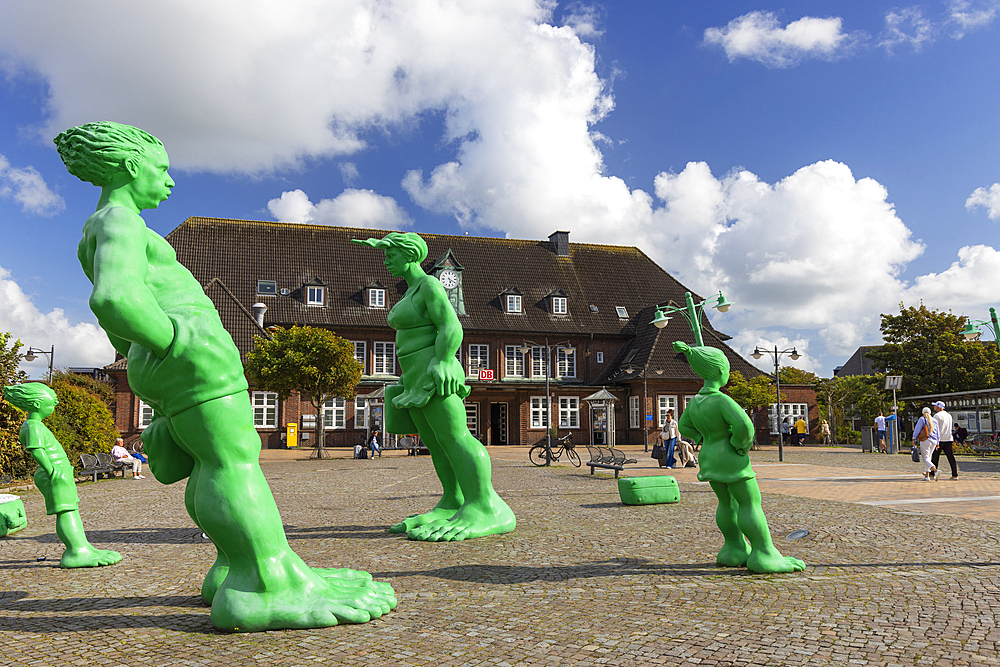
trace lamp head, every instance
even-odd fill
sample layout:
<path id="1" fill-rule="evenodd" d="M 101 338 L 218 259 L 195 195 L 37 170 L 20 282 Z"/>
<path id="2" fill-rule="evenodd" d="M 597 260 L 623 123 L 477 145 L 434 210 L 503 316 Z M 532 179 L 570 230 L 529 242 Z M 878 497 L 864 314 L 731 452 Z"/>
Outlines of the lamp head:
<path id="1" fill-rule="evenodd" d="M 972 340 L 976 338 L 979 334 L 976 328 L 971 322 L 967 322 L 965 329 L 962 332 L 962 334 L 966 340 Z"/>
<path id="2" fill-rule="evenodd" d="M 797 360 L 802 357 L 797 352 L 795 348 L 794 347 L 792 353 L 789 357 L 793 360 Z"/>
<path id="3" fill-rule="evenodd" d="M 24 356 L 24 359 L 29 362 L 33 361 L 38 357 L 29 349 L 28 353 Z"/>
<path id="4" fill-rule="evenodd" d="M 530 350 L 531 348 L 525 344 L 521 346 L 517 349 L 523 354 L 527 354 Z"/>
<path id="5" fill-rule="evenodd" d="M 762 355 L 762 354 L 761 350 L 757 347 L 755 345 L 755 349 L 751 356 L 755 359 L 760 359 Z"/>
<path id="6" fill-rule="evenodd" d="M 563 348 L 564 352 L 568 355 L 573 354 L 576 352 L 576 348 L 572 346 L 568 346 Z"/>
<path id="7" fill-rule="evenodd" d="M 665 309 L 661 307 L 657 307 L 655 317 L 651 323 L 658 328 L 662 329 L 666 326 L 670 319 L 667 315 Z"/>
<path id="8" fill-rule="evenodd" d="M 718 298 L 718 302 L 715 306 L 716 309 L 721 312 L 726 312 L 731 308 L 732 303 L 727 301 L 724 296 L 720 290 Z"/>

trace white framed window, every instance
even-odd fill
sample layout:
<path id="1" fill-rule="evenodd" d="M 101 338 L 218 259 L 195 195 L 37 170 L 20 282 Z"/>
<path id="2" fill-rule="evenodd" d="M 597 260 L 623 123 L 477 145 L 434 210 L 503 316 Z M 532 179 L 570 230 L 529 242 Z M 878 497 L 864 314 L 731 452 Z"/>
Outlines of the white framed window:
<path id="1" fill-rule="evenodd" d="M 325 304 L 325 288 L 321 286 L 307 286 L 307 299 L 306 304 L 309 305 L 321 306 Z"/>
<path id="2" fill-rule="evenodd" d="M 531 377 L 545 377 L 548 372 L 548 362 L 546 358 L 546 349 L 543 347 L 531 347 Z"/>
<path id="3" fill-rule="evenodd" d="M 489 345 L 469 344 L 468 349 L 468 376 L 478 378 L 480 369 L 489 369 Z"/>
<path id="4" fill-rule="evenodd" d="M 626 319 L 626 320 L 630 317 L 626 308 L 621 306 L 616 306 L 616 310 L 617 314 L 620 319 Z"/>
<path id="5" fill-rule="evenodd" d="M 505 351 L 505 376 L 512 377 L 524 377 L 524 356 L 518 346 L 506 346 Z"/>
<path id="6" fill-rule="evenodd" d="M 366 399 L 360 396 L 355 398 L 354 427 L 356 429 L 365 429 L 367 426 L 367 420 Z"/>
<path id="7" fill-rule="evenodd" d="M 323 408 L 323 418 L 324 428 L 329 429 L 344 429 L 346 421 L 346 402 L 344 398 L 334 398 L 324 403 Z"/>
<path id="8" fill-rule="evenodd" d="M 567 302 L 567 297 L 554 296 L 552 299 L 552 313 L 558 315 L 564 315 L 568 313 Z"/>
<path id="9" fill-rule="evenodd" d="M 596 354 L 596 359 L 597 363 L 604 363 L 604 355 L 603 351 L 598 351 Z"/>
<path id="10" fill-rule="evenodd" d="M 695 397 L 692 396 L 685 396 L 684 399 L 684 408 L 686 409 L 691 400 Z"/>
<path id="11" fill-rule="evenodd" d="M 385 308 L 385 289 L 375 288 L 368 289 L 368 306 L 374 308 Z"/>
<path id="12" fill-rule="evenodd" d="M 374 347 L 373 370 L 373 375 L 395 375 L 395 342 L 375 342 Z"/>
<path id="13" fill-rule="evenodd" d="M 277 294 L 277 285 L 275 280 L 257 280 L 257 295 L 273 295 Z"/>
<path id="14" fill-rule="evenodd" d="M 658 427 L 662 428 L 666 420 L 666 415 L 668 410 L 673 409 L 675 420 L 678 416 L 677 407 L 677 397 L 673 395 L 657 395 L 658 405 Z"/>
<path id="15" fill-rule="evenodd" d="M 153 417 L 153 408 L 140 399 L 138 407 L 138 428 L 144 429 L 152 423 Z"/>
<path id="16" fill-rule="evenodd" d="M 467 419 L 467 427 L 471 434 L 478 437 L 479 433 L 478 429 L 479 419 L 479 403 L 465 403 L 465 408 Z"/>
<path id="17" fill-rule="evenodd" d="M 574 396 L 561 396 L 559 399 L 559 424 L 560 428 L 564 428 L 575 429 L 579 428 L 579 398 Z"/>
<path id="18" fill-rule="evenodd" d="M 506 298 L 506 312 L 511 313 L 518 313 L 522 312 L 522 296 L 510 294 Z"/>
<path id="19" fill-rule="evenodd" d="M 363 376 L 367 374 L 366 353 L 366 341 L 351 341 L 354 346 L 354 356 L 361 366 Z"/>
<path id="20" fill-rule="evenodd" d="M 768 407 L 768 416 L 770 427 L 770 431 L 773 436 L 779 433 L 780 423 L 785 417 L 788 417 L 790 430 L 794 430 L 794 423 L 801 417 L 808 421 L 808 404 L 804 403 L 782 403 L 781 408 L 781 414 L 780 418 L 775 417 L 776 404 L 770 404 Z"/>
<path id="21" fill-rule="evenodd" d="M 547 426 L 547 414 L 544 396 L 530 397 L 530 429 L 545 429 Z"/>
<path id="22" fill-rule="evenodd" d="M 630 396 L 628 405 L 629 413 L 629 428 L 637 429 L 641 427 L 640 396 Z"/>
<path id="23" fill-rule="evenodd" d="M 255 391 L 252 394 L 252 401 L 254 420 L 254 424 L 256 428 L 276 428 L 277 424 L 277 394 L 269 392 Z"/>
<path id="24" fill-rule="evenodd" d="M 576 351 L 569 352 L 564 348 L 557 348 L 557 373 L 559 377 L 576 378 Z"/>

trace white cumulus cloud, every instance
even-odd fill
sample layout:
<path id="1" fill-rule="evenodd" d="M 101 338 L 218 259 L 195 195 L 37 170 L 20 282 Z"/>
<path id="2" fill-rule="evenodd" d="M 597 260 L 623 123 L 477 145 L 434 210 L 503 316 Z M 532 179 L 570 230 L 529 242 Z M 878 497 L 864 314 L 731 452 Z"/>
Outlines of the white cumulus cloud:
<path id="1" fill-rule="evenodd" d="M 26 346 L 49 350 L 54 345 L 54 365 L 57 369 L 71 366 L 98 367 L 111 363 L 115 357 L 115 352 L 102 329 L 93 323 L 70 323 L 62 309 L 57 308 L 47 313 L 41 312 L 33 303 L 31 299 L 12 278 L 9 271 L 0 266 L 0 331 L 9 331 Z M 47 373 L 48 355 L 39 355 L 39 359 L 31 363 L 23 362 L 20 367 L 34 377 L 38 378 Z"/>
<path id="2" fill-rule="evenodd" d="M 330 225 L 356 227 L 367 227 L 383 229 L 402 229 L 412 225 L 412 220 L 394 199 L 376 193 L 371 190 L 348 189 L 333 199 L 323 199 L 313 205 L 307 194 L 299 189 L 291 191 L 283 192 L 279 198 L 271 199 L 268 203 L 268 208 L 273 217 L 282 222 L 307 222 Z"/>
<path id="3" fill-rule="evenodd" d="M 968 198 L 965 204 L 966 208 L 970 209 L 981 206 L 987 209 L 987 214 L 990 219 L 1000 219 L 1000 183 L 996 183 L 987 188 L 981 187 L 976 189 Z"/>
<path id="4" fill-rule="evenodd" d="M 57 214 L 64 210 L 65 204 L 64 200 L 50 189 L 39 172 L 31 166 L 20 168 L 12 167 L 9 162 L 4 156 L 0 154 L 0 198 L 14 201 L 24 213 L 36 215 L 49 216 Z"/>
<path id="5" fill-rule="evenodd" d="M 843 20 L 838 17 L 819 18 L 807 16 L 782 26 L 774 13 L 763 11 L 755 11 L 736 18 L 723 28 L 713 27 L 705 30 L 704 39 L 706 44 L 722 47 L 731 62 L 743 58 L 760 62 L 770 67 L 788 67 L 808 58 L 830 59 L 844 55 L 860 36 L 843 32 Z"/>
<path id="6" fill-rule="evenodd" d="M 958 252 L 958 259 L 947 269 L 939 273 L 929 273 L 918 277 L 906 292 L 905 299 L 906 304 L 915 304 L 921 299 L 930 307 L 941 309 L 950 309 L 956 312 L 976 312 L 997 304 L 1000 300 L 1000 288 L 992 277 L 1000 275 L 1000 253 L 992 247 L 983 245 L 963 246 Z"/>

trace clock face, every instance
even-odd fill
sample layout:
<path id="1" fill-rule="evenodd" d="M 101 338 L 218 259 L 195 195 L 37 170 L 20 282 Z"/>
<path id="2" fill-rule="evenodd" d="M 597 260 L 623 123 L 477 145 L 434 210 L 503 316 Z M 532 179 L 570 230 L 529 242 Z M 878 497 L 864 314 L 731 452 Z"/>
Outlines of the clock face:
<path id="1" fill-rule="evenodd" d="M 454 270 L 448 269 L 443 271 L 439 275 L 439 279 L 442 285 L 447 289 L 453 289 L 459 285 L 459 276 Z"/>

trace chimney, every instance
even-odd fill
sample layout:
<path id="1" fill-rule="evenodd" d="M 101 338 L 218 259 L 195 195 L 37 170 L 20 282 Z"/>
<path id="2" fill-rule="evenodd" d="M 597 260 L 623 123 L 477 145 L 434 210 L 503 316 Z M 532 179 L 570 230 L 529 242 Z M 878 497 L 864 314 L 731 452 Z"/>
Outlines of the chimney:
<path id="1" fill-rule="evenodd" d="M 257 302 L 250 307 L 252 311 L 255 319 L 258 325 L 263 329 L 264 315 L 267 310 L 267 306 L 261 302 Z"/>
<path id="2" fill-rule="evenodd" d="M 549 240 L 553 245 L 556 256 L 565 257 L 570 257 L 569 246 L 569 231 L 556 231 L 549 236 Z"/>

